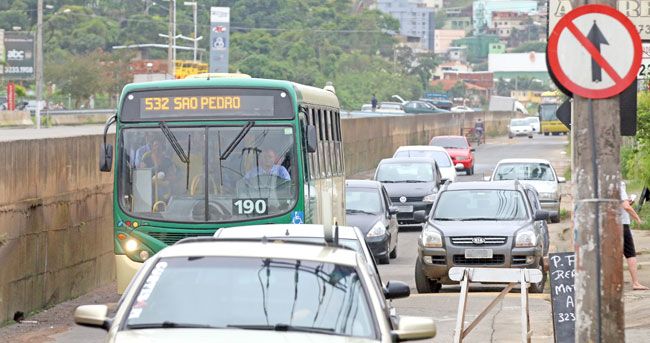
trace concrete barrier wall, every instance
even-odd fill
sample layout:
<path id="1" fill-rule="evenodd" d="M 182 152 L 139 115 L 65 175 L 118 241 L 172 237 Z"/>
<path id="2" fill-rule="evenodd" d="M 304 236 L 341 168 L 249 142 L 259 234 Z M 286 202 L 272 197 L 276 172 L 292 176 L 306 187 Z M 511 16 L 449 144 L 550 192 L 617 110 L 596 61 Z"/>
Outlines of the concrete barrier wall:
<path id="1" fill-rule="evenodd" d="M 33 124 L 30 115 L 29 111 L 0 111 L 0 127 L 26 126 L 32 126 Z"/>
<path id="2" fill-rule="evenodd" d="M 0 323 L 13 318 L 14 311 L 28 312 L 46 307 L 83 294 L 114 279 L 114 269 L 112 223 L 112 174 L 100 173 L 98 169 L 98 147 L 102 139 L 100 134 L 88 136 L 67 137 L 0 142 Z"/>
<path id="3" fill-rule="evenodd" d="M 76 137 L 69 137 L 58 128 L 36 131 L 23 136 L 33 137 L 29 140 L 0 137 L 0 323 L 12 318 L 15 311 L 28 313 L 80 295 L 114 280 L 112 213 L 112 173 L 101 173 L 98 169 L 98 148 L 102 140 L 102 131 L 99 127 L 87 130 L 79 126 Z M 342 126 L 348 176 L 374 168 L 380 159 L 391 156 L 398 146 L 408 144 L 427 144 L 434 135 L 459 134 L 461 127 L 472 127 L 477 117 L 485 118 L 487 134 L 505 134 L 507 124 L 513 113 L 460 113 L 456 114 L 344 119 Z M 20 136 L 22 130 L 10 130 L 11 134 Z"/>
<path id="4" fill-rule="evenodd" d="M 351 176 L 375 168 L 382 158 L 391 157 L 398 147 L 404 145 L 427 145 L 432 137 L 439 135 L 459 135 L 462 128 L 472 128 L 478 117 L 485 121 L 486 135 L 506 134 L 509 121 L 512 117 L 520 116 L 520 112 L 473 112 L 471 113 L 459 113 L 390 117 L 344 118 L 342 125 L 346 164 L 346 175 Z"/>

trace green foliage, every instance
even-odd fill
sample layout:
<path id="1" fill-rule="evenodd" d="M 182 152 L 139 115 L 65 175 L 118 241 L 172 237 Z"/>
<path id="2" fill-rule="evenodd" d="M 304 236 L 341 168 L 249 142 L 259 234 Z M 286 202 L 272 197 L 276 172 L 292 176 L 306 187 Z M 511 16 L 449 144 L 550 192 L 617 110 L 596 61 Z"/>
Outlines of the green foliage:
<path id="1" fill-rule="evenodd" d="M 399 21 L 376 10 L 365 10 L 359 13 L 354 13 L 352 1 L 346 0 L 203 0 L 198 3 L 198 35 L 205 38 L 199 42 L 200 48 L 209 49 L 209 9 L 213 6 L 226 6 L 231 8 L 230 71 L 247 73 L 255 77 L 285 79 L 322 88 L 327 81 L 332 81 L 344 108 L 354 109 L 368 102 L 373 92 L 382 100 L 389 100 L 391 95 L 398 94 L 406 99 L 419 97 L 427 87 L 437 63 L 433 55 L 418 55 L 406 47 L 396 50 L 397 42 L 393 34 L 399 31 Z M 48 85 L 55 84 L 57 91 L 73 97 L 77 105 L 86 102 L 91 95 L 114 94 L 126 83 L 127 61 L 121 50 L 114 50 L 112 46 L 151 43 L 167 43 L 159 34 L 168 32 L 169 2 L 149 0 L 128 1 L 118 0 L 47 0 L 48 8 L 44 9 L 44 25 L 45 80 Z M 35 0 L 0 0 L 0 28 L 11 30 L 11 26 L 21 26 L 25 30 L 35 31 L 36 17 Z M 176 1 L 177 34 L 193 36 L 192 8 Z M 143 52 L 145 58 L 166 58 L 167 49 L 149 49 Z M 178 50 L 177 59 L 188 58 L 192 53 Z M 439 23 L 444 23 L 444 15 L 438 14 Z M 178 44 L 188 46 L 189 42 L 179 41 Z"/>
<path id="2" fill-rule="evenodd" d="M 535 52 L 545 53 L 546 51 L 546 42 L 540 41 L 529 41 L 522 44 L 516 48 L 511 51 L 514 53 L 522 53 L 534 51 Z"/>
<path id="3" fill-rule="evenodd" d="M 636 147 L 622 149 L 621 154 L 621 168 L 624 172 L 624 177 L 636 180 L 646 185 L 650 185 L 650 95 L 646 92 L 640 92 L 637 96 L 637 124 Z"/>

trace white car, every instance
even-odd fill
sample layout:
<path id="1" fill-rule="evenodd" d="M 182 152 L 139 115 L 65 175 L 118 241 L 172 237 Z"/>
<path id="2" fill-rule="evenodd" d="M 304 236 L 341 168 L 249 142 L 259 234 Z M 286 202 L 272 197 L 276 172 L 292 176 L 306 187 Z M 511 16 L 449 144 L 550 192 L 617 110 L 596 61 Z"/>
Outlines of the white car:
<path id="1" fill-rule="evenodd" d="M 537 133 L 541 133 L 540 128 L 540 122 L 539 117 L 534 116 L 530 116 L 525 118 L 529 123 L 530 124 L 533 131 L 533 132 Z"/>
<path id="2" fill-rule="evenodd" d="M 472 108 L 465 106 L 456 106 L 451 108 L 451 112 L 475 112 Z"/>
<path id="3" fill-rule="evenodd" d="M 456 169 L 449 154 L 444 147 L 426 145 L 424 146 L 401 146 L 394 152 L 393 158 L 402 157 L 429 157 L 434 159 L 438 165 L 442 179 L 445 179 L 454 182 L 456 179 Z"/>
<path id="4" fill-rule="evenodd" d="M 250 342 L 355 342 L 360 343 L 401 341 L 435 337 L 435 324 L 431 318 L 401 316 L 394 322 L 385 309 L 385 299 L 403 298 L 410 294 L 409 286 L 401 282 L 389 282 L 384 290 L 376 287 L 361 255 L 332 241 L 330 245 L 302 242 L 256 241 L 207 237 L 194 237 L 183 240 L 162 250 L 147 261 L 137 273 L 121 299 L 114 318 L 108 318 L 108 307 L 104 305 L 87 305 L 78 307 L 74 312 L 75 323 L 82 325 L 100 327 L 108 331 L 107 342 Z"/>
<path id="5" fill-rule="evenodd" d="M 532 128 L 527 119 L 523 118 L 512 118 L 508 127 L 509 128 L 508 137 L 511 139 L 516 136 L 527 136 L 532 139 L 533 137 L 533 133 Z"/>
<path id="6" fill-rule="evenodd" d="M 542 209 L 547 210 L 551 212 L 550 220 L 555 223 L 560 222 L 560 195 L 559 184 L 565 182 L 565 178 L 557 176 L 554 169 L 548 160 L 540 159 L 529 159 L 518 158 L 514 159 L 504 159 L 498 162 L 489 181 L 512 180 L 518 180 L 535 188 L 539 194 L 539 198 Z"/>

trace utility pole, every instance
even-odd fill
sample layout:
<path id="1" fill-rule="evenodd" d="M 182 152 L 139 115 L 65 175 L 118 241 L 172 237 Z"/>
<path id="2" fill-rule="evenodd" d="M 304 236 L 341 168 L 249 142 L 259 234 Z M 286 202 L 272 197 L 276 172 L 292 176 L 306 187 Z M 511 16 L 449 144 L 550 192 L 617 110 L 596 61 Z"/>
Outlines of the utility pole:
<path id="1" fill-rule="evenodd" d="M 172 28 L 173 26 L 172 39 L 173 58 L 172 69 L 172 78 L 175 78 L 175 72 L 176 50 L 176 0 L 171 0 L 171 3 L 173 3 L 171 15 L 173 18 L 173 23 Z"/>
<path id="2" fill-rule="evenodd" d="M 173 4 L 171 0 L 169 3 L 168 33 L 168 42 L 167 71 L 168 75 L 174 75 L 174 61 L 172 49 L 173 44 L 174 28 L 173 30 L 174 25 L 173 16 Z"/>
<path id="3" fill-rule="evenodd" d="M 619 162 L 620 144 L 619 97 L 595 100 L 585 98 L 574 94 L 572 131 L 572 150 L 573 179 L 575 183 L 574 204 L 574 230 L 576 258 L 576 273 L 575 280 L 576 310 L 575 342 L 624 342 L 624 315 L 622 298 L 623 278 L 622 226 L 619 216 L 621 207 L 620 196 L 620 173 Z M 601 4 L 616 8 L 616 0 L 571 0 L 573 9 L 586 4 Z"/>
<path id="4" fill-rule="evenodd" d="M 41 129 L 41 111 L 40 106 L 43 94 L 43 35 L 42 31 L 43 25 L 43 0 L 38 0 L 37 5 L 37 22 L 36 45 L 36 62 L 35 74 L 36 88 L 36 107 L 35 112 L 36 128 Z"/>
<path id="5" fill-rule="evenodd" d="M 197 2 L 184 2 L 184 5 L 188 6 L 192 6 L 193 12 L 194 34 L 192 38 L 193 38 L 194 47 L 193 54 L 193 61 L 196 62 L 197 58 L 197 49 L 198 45 L 197 32 Z"/>

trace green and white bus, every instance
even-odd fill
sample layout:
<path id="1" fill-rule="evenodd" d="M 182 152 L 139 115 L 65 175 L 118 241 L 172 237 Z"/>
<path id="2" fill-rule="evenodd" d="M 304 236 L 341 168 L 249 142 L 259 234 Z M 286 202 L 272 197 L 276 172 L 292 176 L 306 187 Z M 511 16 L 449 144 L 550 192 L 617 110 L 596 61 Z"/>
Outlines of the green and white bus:
<path id="1" fill-rule="evenodd" d="M 221 227 L 274 223 L 320 223 L 336 218 L 340 225 L 345 221 L 344 163 L 338 99 L 333 92 L 286 81 L 249 78 L 212 78 L 208 75 L 204 78 L 151 82 L 126 85 L 123 90 L 116 115 L 107 122 L 100 152 L 100 170 L 110 172 L 114 166 L 114 245 L 117 273 L 118 292 L 122 293 L 133 275 L 144 261 L 161 249 L 185 237 L 211 235 Z M 113 162 L 113 147 L 106 143 L 106 133 L 112 123 L 116 123 L 115 158 Z"/>

